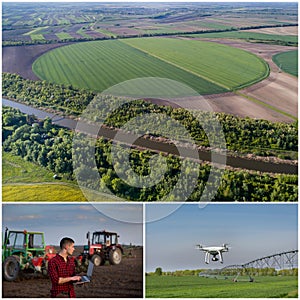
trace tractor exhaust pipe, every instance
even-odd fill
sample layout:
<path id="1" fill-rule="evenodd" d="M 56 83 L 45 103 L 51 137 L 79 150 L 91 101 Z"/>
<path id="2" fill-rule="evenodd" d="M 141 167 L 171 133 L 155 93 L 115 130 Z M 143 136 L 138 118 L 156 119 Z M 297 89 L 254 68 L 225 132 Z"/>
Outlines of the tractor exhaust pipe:
<path id="1" fill-rule="evenodd" d="M 8 240 L 7 242 L 8 236 L 8 227 L 6 227 L 5 230 L 4 240 L 4 244 L 8 244 Z"/>
<path id="2" fill-rule="evenodd" d="M 88 241 L 88 247 L 90 250 L 90 232 L 87 232 L 86 237 Z"/>

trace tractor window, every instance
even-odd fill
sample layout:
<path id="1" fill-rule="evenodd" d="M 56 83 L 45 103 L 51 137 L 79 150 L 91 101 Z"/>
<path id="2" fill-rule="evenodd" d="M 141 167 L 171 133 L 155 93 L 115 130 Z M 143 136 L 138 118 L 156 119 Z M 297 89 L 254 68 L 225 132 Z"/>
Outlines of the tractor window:
<path id="1" fill-rule="evenodd" d="M 24 249 L 25 240 L 25 236 L 24 233 L 17 232 L 19 233 L 11 233 L 9 237 L 10 241 L 12 247 L 18 249 Z"/>
<path id="2" fill-rule="evenodd" d="M 93 239 L 92 243 L 95 244 L 104 244 L 104 235 L 102 234 L 95 234 L 93 235 Z"/>
<path id="3" fill-rule="evenodd" d="M 42 249 L 44 248 L 42 235 L 40 234 L 31 234 L 29 235 L 28 246 L 30 248 L 42 248 Z"/>
<path id="4" fill-rule="evenodd" d="M 111 238 L 111 243 L 113 244 L 117 244 L 117 236 L 116 235 L 112 235 Z"/>

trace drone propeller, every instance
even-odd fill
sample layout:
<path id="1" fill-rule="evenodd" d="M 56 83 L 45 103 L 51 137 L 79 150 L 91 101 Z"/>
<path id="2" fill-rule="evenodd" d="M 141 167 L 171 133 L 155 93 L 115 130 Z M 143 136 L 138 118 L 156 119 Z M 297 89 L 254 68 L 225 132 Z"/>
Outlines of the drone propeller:
<path id="1" fill-rule="evenodd" d="M 201 244 L 197 244 L 196 246 L 195 244 L 196 249 L 202 249 L 203 246 Z"/>
<path id="2" fill-rule="evenodd" d="M 222 246 L 226 249 L 228 250 L 231 249 L 230 245 L 228 243 L 224 243 Z"/>

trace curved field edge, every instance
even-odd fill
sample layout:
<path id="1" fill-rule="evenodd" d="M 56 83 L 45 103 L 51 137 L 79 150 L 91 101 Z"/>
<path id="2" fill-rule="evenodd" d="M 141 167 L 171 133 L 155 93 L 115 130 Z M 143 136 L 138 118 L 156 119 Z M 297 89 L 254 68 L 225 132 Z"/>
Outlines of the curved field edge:
<path id="1" fill-rule="evenodd" d="M 298 50 L 292 50 L 294 51 L 290 51 L 279 53 L 277 54 L 272 57 L 273 62 L 282 70 L 287 73 L 292 75 L 298 77 Z"/>
<path id="2" fill-rule="evenodd" d="M 225 88 L 231 91 L 241 89 L 261 81 L 270 75 L 270 69 L 268 63 L 253 53 L 249 52 L 245 50 L 222 44 L 207 41 L 191 40 L 184 40 L 176 38 L 145 38 L 141 39 L 130 39 L 122 40 L 122 42 L 127 44 L 155 57 L 185 70 Z M 237 70 L 228 72 L 227 70 L 233 68 Z M 249 71 L 250 67 L 257 69 Z M 224 76 L 216 75 L 222 72 Z M 251 72 L 253 74 L 246 75 L 244 74 Z M 257 75 L 258 71 L 261 74 Z"/>
<path id="3" fill-rule="evenodd" d="M 213 79 L 205 76 L 200 72 L 195 72 L 190 68 L 186 68 L 183 60 L 179 65 L 156 54 L 132 45 L 129 40 L 102 41 L 79 43 L 62 47 L 49 51 L 41 56 L 33 63 L 32 68 L 33 72 L 41 79 L 57 83 L 68 84 L 97 91 L 102 91 L 116 84 L 133 78 L 150 77 L 164 77 L 184 83 L 191 87 L 201 94 L 216 94 L 225 92 L 231 90 L 240 89 L 258 82 L 266 78 L 269 74 L 269 66 L 265 61 L 253 54 L 243 50 L 227 46 L 206 42 L 198 42 L 204 45 L 212 45 L 215 47 L 232 51 L 255 58 L 254 61 L 258 62 L 261 66 L 260 74 L 254 78 L 249 78 L 235 86 L 226 86 L 220 80 L 217 82 Z M 170 40 L 174 40 L 184 43 L 189 42 L 177 39 L 165 39 L 157 38 L 152 41 Z M 238 81 L 241 74 L 245 73 L 240 69 L 236 76 Z M 222 78 L 233 77 L 230 73 Z M 147 39 L 133 39 L 145 41 Z"/>

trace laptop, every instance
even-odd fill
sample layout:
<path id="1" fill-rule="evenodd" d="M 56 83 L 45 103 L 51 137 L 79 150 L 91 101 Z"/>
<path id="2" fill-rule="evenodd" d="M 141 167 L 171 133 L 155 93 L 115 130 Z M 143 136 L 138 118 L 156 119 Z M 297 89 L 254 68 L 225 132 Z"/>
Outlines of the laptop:
<path id="1" fill-rule="evenodd" d="M 76 284 L 80 284 L 87 283 L 91 281 L 92 274 L 93 272 L 94 264 L 90 261 L 89 261 L 87 273 L 86 275 L 81 276 L 81 280 L 77 282 L 76 283 Z"/>

